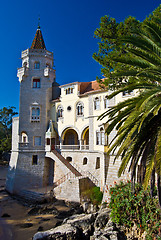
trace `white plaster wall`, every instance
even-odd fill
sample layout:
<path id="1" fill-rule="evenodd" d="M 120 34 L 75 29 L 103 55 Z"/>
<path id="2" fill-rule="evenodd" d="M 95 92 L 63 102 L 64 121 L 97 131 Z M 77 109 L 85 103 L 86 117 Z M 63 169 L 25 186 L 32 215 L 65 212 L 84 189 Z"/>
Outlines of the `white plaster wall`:
<path id="1" fill-rule="evenodd" d="M 12 120 L 12 151 L 17 151 L 18 149 L 19 137 L 18 132 L 19 134 L 19 117 L 14 117 Z"/>

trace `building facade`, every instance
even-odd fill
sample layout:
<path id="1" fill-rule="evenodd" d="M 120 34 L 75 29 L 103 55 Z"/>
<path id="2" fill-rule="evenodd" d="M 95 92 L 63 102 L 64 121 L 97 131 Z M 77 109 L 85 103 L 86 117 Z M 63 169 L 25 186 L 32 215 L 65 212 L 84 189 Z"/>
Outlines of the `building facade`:
<path id="1" fill-rule="evenodd" d="M 55 195 L 59 198 L 76 201 L 80 200 L 81 191 L 91 184 L 98 186 L 103 190 L 110 184 L 117 180 L 117 171 L 120 164 L 120 161 L 113 165 L 114 156 L 107 156 L 106 152 L 108 148 L 108 144 L 115 134 L 115 130 L 109 137 L 105 133 L 105 123 L 107 119 L 98 120 L 98 117 L 110 107 L 130 96 L 128 94 L 120 95 L 110 100 L 108 98 L 109 91 L 100 87 L 96 81 L 86 82 L 77 82 L 66 84 L 61 86 L 56 82 L 55 71 L 53 68 L 53 53 L 46 49 L 40 28 L 38 27 L 34 39 L 30 48 L 22 52 L 22 67 L 18 69 L 17 75 L 20 83 L 20 100 L 19 117 L 13 118 L 12 139 L 12 150 L 8 174 L 6 184 L 6 189 L 11 193 L 17 194 L 24 189 L 33 189 L 51 186 L 54 187 Z M 125 174 L 124 179 L 128 178 L 128 174 Z"/>

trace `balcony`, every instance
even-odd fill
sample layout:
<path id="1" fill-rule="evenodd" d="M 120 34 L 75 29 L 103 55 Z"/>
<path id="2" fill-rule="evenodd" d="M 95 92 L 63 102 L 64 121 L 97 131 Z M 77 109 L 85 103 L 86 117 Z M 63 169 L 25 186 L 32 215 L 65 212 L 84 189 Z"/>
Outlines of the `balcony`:
<path id="1" fill-rule="evenodd" d="M 57 150 L 74 150 L 72 151 L 77 150 L 89 150 L 89 145 L 55 145 L 53 148 Z"/>
<path id="2" fill-rule="evenodd" d="M 19 149 L 27 149 L 29 144 L 28 142 L 19 142 Z"/>
<path id="3" fill-rule="evenodd" d="M 40 116 L 31 116 L 31 122 L 40 122 Z"/>
<path id="4" fill-rule="evenodd" d="M 89 145 L 82 145 L 81 148 L 81 150 L 89 150 Z"/>

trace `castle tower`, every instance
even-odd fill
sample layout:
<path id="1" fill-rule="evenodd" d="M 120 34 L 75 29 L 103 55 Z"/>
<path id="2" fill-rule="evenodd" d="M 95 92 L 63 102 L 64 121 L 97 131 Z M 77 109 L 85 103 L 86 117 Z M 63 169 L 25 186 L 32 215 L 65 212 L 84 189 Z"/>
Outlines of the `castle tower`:
<path id="1" fill-rule="evenodd" d="M 20 95 L 19 118 L 13 118 L 12 141 L 12 150 L 9 169 L 6 184 L 6 189 L 12 193 L 17 193 L 22 189 L 30 189 L 44 186 L 45 151 L 45 136 L 50 120 L 50 103 L 52 99 L 52 86 L 55 80 L 55 71 L 53 68 L 53 53 L 46 50 L 45 45 L 40 27 L 38 26 L 34 39 L 30 48 L 22 52 L 21 59 L 22 57 L 22 67 L 18 69 L 17 75 L 20 83 Z"/>

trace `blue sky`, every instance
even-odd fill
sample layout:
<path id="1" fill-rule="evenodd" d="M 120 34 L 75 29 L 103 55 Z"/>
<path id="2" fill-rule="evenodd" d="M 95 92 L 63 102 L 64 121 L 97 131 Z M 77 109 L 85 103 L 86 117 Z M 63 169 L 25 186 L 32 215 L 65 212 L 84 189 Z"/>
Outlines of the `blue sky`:
<path id="1" fill-rule="evenodd" d="M 79 81 L 90 81 L 95 80 L 96 76 L 100 76 L 100 65 L 92 59 L 92 54 L 98 50 L 97 40 L 93 38 L 95 29 L 99 26 L 100 18 L 105 15 L 116 18 L 118 22 L 122 21 L 130 15 L 134 16 L 141 21 L 160 5 L 160 0 L 137 0 L 133 1 L 125 0 L 83 0 L 79 1 L 73 0 L 50 0 L 46 1 L 42 0 L 30 0 L 26 1 L 22 0 L 7 0 L 0 3 L 0 48 L 1 52 L 0 65 L 0 70 L 1 74 L 0 81 L 1 90 L 0 99 L 0 108 L 10 106 L 15 106 L 18 112 L 19 100 L 19 84 L 17 76 L 17 68 L 21 66 L 21 51 L 30 47 L 37 28 L 39 13 L 41 18 L 40 23 L 42 32 L 47 50 L 54 52 L 55 65 L 56 69 L 56 78 L 60 85 L 70 82 Z"/>

